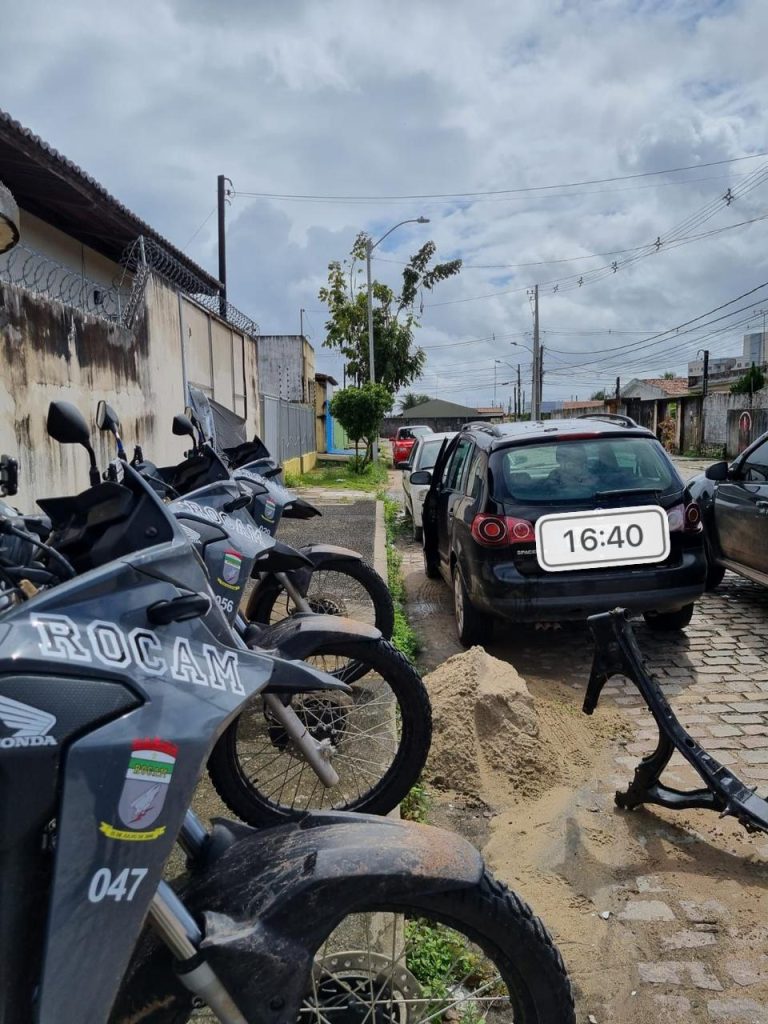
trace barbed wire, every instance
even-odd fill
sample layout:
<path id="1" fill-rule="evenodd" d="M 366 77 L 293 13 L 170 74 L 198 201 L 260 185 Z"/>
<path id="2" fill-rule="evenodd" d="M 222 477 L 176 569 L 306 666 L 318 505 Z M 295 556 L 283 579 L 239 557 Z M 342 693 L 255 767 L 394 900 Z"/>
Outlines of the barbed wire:
<path id="1" fill-rule="evenodd" d="M 120 259 L 122 270 L 109 285 L 96 280 L 21 242 L 0 257 L 0 280 L 101 319 L 132 329 L 142 304 L 149 274 L 154 274 L 210 312 L 228 321 L 234 328 L 256 338 L 260 332 L 258 324 L 229 302 L 223 304 L 216 287 L 194 273 L 152 239 L 139 237 L 127 247 Z"/>
<path id="2" fill-rule="evenodd" d="M 218 288 L 202 279 L 153 239 L 140 235 L 125 251 L 121 257 L 124 274 L 130 273 L 134 280 L 134 286 L 141 289 L 142 295 L 146 284 L 147 269 L 184 293 L 207 310 L 224 319 L 234 327 L 253 337 L 259 337 L 260 329 L 257 323 L 229 302 L 223 303 Z"/>
<path id="3" fill-rule="evenodd" d="M 122 323 L 123 311 L 129 299 L 130 292 L 127 288 L 123 289 L 116 284 L 106 285 L 68 267 L 58 261 L 19 242 L 14 248 L 0 257 L 0 279 L 44 297 L 114 323 Z"/>

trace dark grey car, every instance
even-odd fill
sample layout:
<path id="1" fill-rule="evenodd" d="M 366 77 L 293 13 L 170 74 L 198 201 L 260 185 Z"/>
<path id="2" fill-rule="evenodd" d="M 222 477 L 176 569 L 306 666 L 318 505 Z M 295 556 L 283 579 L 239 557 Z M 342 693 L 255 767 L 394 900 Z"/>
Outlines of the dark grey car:
<path id="1" fill-rule="evenodd" d="M 691 494 L 700 506 L 705 532 L 705 541 L 708 565 L 707 588 L 712 589 L 722 581 L 726 568 L 756 582 L 768 586 L 768 432 L 760 437 L 731 463 L 723 462 L 716 463 L 689 483 Z"/>

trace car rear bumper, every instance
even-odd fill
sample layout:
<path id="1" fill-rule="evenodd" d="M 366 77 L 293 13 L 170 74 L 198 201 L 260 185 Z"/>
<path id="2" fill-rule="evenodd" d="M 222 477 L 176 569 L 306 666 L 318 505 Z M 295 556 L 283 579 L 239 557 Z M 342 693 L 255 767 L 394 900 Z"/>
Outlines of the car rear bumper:
<path id="1" fill-rule="evenodd" d="M 706 562 L 703 550 L 683 551 L 680 565 L 655 569 L 632 567 L 625 572 L 597 573 L 549 573 L 534 577 L 521 575 L 512 562 L 480 565 L 474 575 L 474 585 L 469 587 L 471 601 L 478 608 L 496 616 L 517 621 L 552 621 L 583 618 L 619 606 L 635 611 L 674 611 L 698 599 L 703 594 L 706 571 Z"/>

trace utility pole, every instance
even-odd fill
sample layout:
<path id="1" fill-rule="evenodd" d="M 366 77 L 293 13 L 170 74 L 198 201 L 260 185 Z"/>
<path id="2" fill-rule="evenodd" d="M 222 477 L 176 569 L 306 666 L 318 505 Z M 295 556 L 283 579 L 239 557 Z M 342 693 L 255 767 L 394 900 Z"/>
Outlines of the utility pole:
<path id="1" fill-rule="evenodd" d="M 217 179 L 218 232 L 219 280 L 221 284 L 219 306 L 219 312 L 222 319 L 227 320 L 227 290 L 225 216 L 226 198 L 227 194 L 226 183 L 233 184 L 225 175 L 219 175 Z"/>
<path id="2" fill-rule="evenodd" d="M 701 418 L 701 446 L 705 445 L 705 425 L 706 409 L 705 404 L 708 392 L 709 362 L 709 350 L 703 350 L 702 395 Z"/>
<path id="3" fill-rule="evenodd" d="M 518 419 L 522 417 L 521 401 L 522 397 L 521 378 L 521 371 L 520 362 L 517 365 L 517 380 L 516 403 L 516 418 Z"/>
<path id="4" fill-rule="evenodd" d="M 496 408 L 497 394 L 497 359 L 494 362 L 494 386 L 493 407 Z"/>
<path id="5" fill-rule="evenodd" d="M 544 353 L 544 345 L 540 343 L 539 350 L 539 369 L 537 387 L 538 385 L 537 404 L 537 418 L 542 420 L 543 379 L 544 373 L 543 369 Z"/>
<path id="6" fill-rule="evenodd" d="M 303 318 L 305 310 L 302 307 L 300 310 L 300 335 L 303 339 L 304 334 L 303 323 Z"/>
<path id="7" fill-rule="evenodd" d="M 617 376 L 615 386 L 615 398 L 617 405 L 616 411 L 618 412 L 618 408 L 620 401 L 620 378 L 621 377 Z"/>
<path id="8" fill-rule="evenodd" d="M 534 287 L 534 316 L 533 339 L 533 356 L 531 400 L 531 420 L 540 419 L 540 397 L 539 393 L 540 375 L 540 347 L 539 324 L 539 296 L 537 283 Z"/>

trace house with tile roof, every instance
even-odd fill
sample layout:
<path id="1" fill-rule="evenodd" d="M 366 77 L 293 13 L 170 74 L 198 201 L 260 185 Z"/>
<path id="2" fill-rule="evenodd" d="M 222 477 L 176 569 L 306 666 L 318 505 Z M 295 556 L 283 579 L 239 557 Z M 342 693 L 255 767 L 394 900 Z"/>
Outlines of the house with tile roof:
<path id="1" fill-rule="evenodd" d="M 664 400 L 677 398 L 688 394 L 688 380 L 684 377 L 675 377 L 671 378 L 633 378 L 621 390 L 622 399 L 638 398 L 642 400 L 660 399 Z"/>

